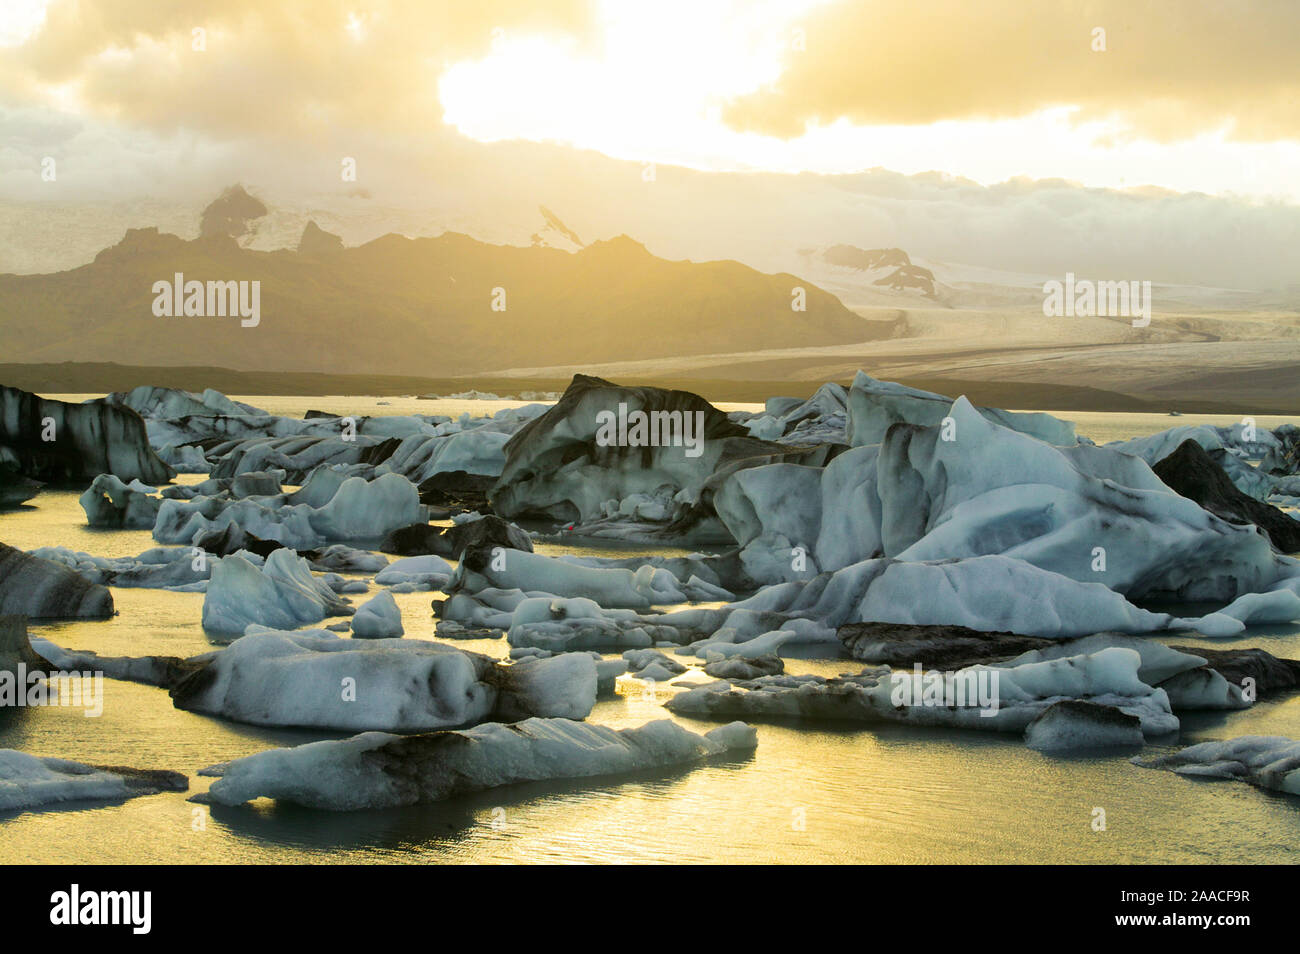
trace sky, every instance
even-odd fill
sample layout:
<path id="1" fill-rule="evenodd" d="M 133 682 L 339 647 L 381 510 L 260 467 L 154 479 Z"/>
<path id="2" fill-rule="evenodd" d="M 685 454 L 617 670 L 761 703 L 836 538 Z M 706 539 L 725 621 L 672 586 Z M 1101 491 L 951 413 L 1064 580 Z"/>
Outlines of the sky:
<path id="1" fill-rule="evenodd" d="M 0 270 L 42 270 L 87 261 L 126 227 L 160 224 L 183 233 L 201 207 L 229 184 L 241 181 L 273 207 L 356 209 L 350 243 L 392 231 L 416 235 L 461 230 L 484 240 L 527 244 L 544 204 L 587 239 L 630 234 L 662 256 L 697 259 L 734 257 L 768 270 L 789 269 L 794 248 L 834 243 L 903 247 L 915 256 L 1014 271 L 1061 271 L 1058 262 L 1170 280 L 1255 288 L 1292 286 L 1300 237 L 1300 154 L 1300 1 L 1285 0 L 474 0 L 0 0 L 0 237 Z M 361 170 L 354 183 L 339 179 L 345 158 Z M 89 202 L 122 210 L 93 217 Z"/>
<path id="2" fill-rule="evenodd" d="M 1293 65 L 1300 38 L 1300 8 L 1291 0 L 1097 0 L 1043 4 L 1010 0 L 655 0 L 483 0 L 471 4 L 445 0 L 192 0 L 6 0 L 0 8 L 0 107 L 13 134 L 1 170 L 11 168 L 23 136 L 44 135 L 49 146 L 98 143 L 105 162 L 130 162 L 133 155 L 184 148 L 194 160 L 292 139 L 305 144 L 339 135 L 403 137 L 410 148 L 434 150 L 452 134 L 484 142 L 526 140 L 592 149 L 609 156 L 706 170 L 847 173 L 879 168 L 910 174 L 936 170 L 987 185 L 1018 177 L 1063 179 L 1102 188 L 1140 187 L 1300 201 L 1300 72 Z"/>

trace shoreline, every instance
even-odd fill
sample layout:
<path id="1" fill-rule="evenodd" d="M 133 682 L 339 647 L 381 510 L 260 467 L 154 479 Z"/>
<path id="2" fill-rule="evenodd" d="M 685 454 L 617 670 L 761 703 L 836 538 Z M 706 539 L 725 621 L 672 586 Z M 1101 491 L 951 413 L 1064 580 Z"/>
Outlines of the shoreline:
<path id="1" fill-rule="evenodd" d="M 226 394 L 251 394 L 309 396 L 340 394 L 385 396 L 448 395 L 473 389 L 509 397 L 525 392 L 563 392 L 571 377 L 486 374 L 461 377 L 423 377 L 302 372 L 241 371 L 217 367 L 171 367 L 69 362 L 53 364 L 0 364 L 0 383 L 36 393 L 109 393 L 149 385 L 200 392 L 208 387 Z M 1040 383 L 1017 380 L 973 380 L 968 377 L 937 374 L 890 376 L 890 380 L 916 388 L 951 395 L 965 394 L 974 403 L 987 406 L 1055 411 L 1238 414 L 1300 415 L 1300 396 L 1273 404 L 1254 400 L 1262 371 L 1243 369 L 1235 373 L 1220 371 L 1209 376 L 1216 385 L 1211 395 L 1205 395 L 1205 381 L 1188 380 L 1184 387 L 1161 386 L 1160 400 L 1116 390 L 1065 383 Z M 853 376 L 775 376 L 739 380 L 733 377 L 644 372 L 612 376 L 616 383 L 626 386 L 646 385 L 690 391 L 712 402 L 759 403 L 774 395 L 807 398 L 830 379 L 848 386 Z"/>

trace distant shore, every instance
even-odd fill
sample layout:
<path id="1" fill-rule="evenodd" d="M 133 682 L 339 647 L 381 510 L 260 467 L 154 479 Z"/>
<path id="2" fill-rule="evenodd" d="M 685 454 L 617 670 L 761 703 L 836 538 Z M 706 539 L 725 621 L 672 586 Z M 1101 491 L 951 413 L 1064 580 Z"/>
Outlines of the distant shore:
<path id="1" fill-rule="evenodd" d="M 477 375 L 462 377 L 425 377 L 309 372 L 241 371 L 216 367 L 158 367 L 72 362 L 51 364 L 0 364 L 0 383 L 39 393 L 105 393 L 152 385 L 199 391 L 210 387 L 227 394 L 308 395 L 340 394 L 399 395 L 452 395 L 473 389 L 512 398 L 524 392 L 562 392 L 569 384 L 570 376 Z M 888 377 L 904 384 L 949 395 L 963 394 L 980 405 L 1054 411 L 1108 411 L 1208 413 L 1300 414 L 1300 400 L 1286 388 L 1273 399 L 1259 401 L 1260 372 L 1241 371 L 1234 375 L 1216 367 L 1189 378 L 1184 387 L 1162 387 L 1157 398 L 1067 383 L 971 379 L 969 364 L 962 377 L 937 375 Z M 637 372 L 604 375 L 622 385 L 651 385 L 693 391 L 714 402 L 759 402 L 776 395 L 807 397 L 829 379 L 848 386 L 853 375 L 834 375 L 829 378 L 800 375 L 794 362 L 788 369 L 766 368 L 749 378 L 721 377 L 716 367 L 699 374 Z"/>

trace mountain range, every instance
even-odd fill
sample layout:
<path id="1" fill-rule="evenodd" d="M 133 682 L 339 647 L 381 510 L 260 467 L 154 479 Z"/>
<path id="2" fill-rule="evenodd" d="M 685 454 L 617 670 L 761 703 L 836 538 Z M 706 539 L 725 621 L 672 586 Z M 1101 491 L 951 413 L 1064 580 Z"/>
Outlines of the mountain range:
<path id="1" fill-rule="evenodd" d="M 296 249 L 257 250 L 244 245 L 267 209 L 240 188 L 226 191 L 204 211 L 199 236 L 189 240 L 151 228 L 133 229 L 86 265 L 50 274 L 0 275 L 0 322 L 9 362 L 115 361 L 141 365 L 215 365 L 243 370 L 440 375 L 536 365 L 624 360 L 726 352 L 744 348 L 848 344 L 870 339 L 875 327 L 819 287 L 790 273 L 767 274 L 735 261 L 668 261 L 627 236 L 585 244 L 548 209 L 530 247 L 490 244 L 456 232 L 414 239 L 391 233 L 349 249 L 337 236 L 308 221 Z M 244 328 L 237 317 L 160 317 L 154 313 L 155 282 L 172 283 L 179 273 L 186 282 L 260 282 L 260 321 Z"/>

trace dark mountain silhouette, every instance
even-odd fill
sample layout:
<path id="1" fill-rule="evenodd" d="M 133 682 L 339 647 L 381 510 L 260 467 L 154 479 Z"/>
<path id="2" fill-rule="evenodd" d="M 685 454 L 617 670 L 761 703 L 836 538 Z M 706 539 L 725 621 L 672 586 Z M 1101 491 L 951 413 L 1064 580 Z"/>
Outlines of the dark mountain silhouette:
<path id="1" fill-rule="evenodd" d="M 934 275 L 932 271 L 912 263 L 908 254 L 900 248 L 862 249 L 851 245 L 839 244 L 827 248 L 821 256 L 828 264 L 860 270 L 873 270 L 885 268 L 894 268 L 891 273 L 875 280 L 874 284 L 888 287 L 897 291 L 913 288 L 930 298 L 936 298 Z"/>
<path id="2" fill-rule="evenodd" d="M 251 231 L 251 223 L 267 214 L 268 209 L 261 201 L 248 194 L 240 184 L 228 188 L 203 211 L 200 222 L 200 236 L 221 235 L 241 239 Z"/>
<path id="3" fill-rule="evenodd" d="M 862 341 L 869 336 L 863 321 L 832 295 L 791 274 L 764 274 L 732 260 L 698 263 L 662 260 L 625 235 L 571 252 L 553 248 L 490 245 L 455 232 L 418 240 L 390 234 L 351 249 L 311 222 L 296 250 L 258 251 L 242 247 L 227 229 L 209 228 L 208 222 L 237 223 L 251 209 L 242 190 L 226 192 L 204 215 L 206 233 L 191 241 L 153 229 L 134 229 L 84 267 L 43 275 L 0 275 L 0 326 L 8 362 L 102 361 L 106 355 L 137 365 L 217 365 L 239 370 L 436 375 L 561 364 L 577 366 L 598 362 Z M 177 273 L 198 282 L 260 281 L 260 325 L 242 328 L 239 317 L 156 317 L 154 283 L 173 282 Z M 793 309 L 796 287 L 806 296 L 806 310 Z"/>

